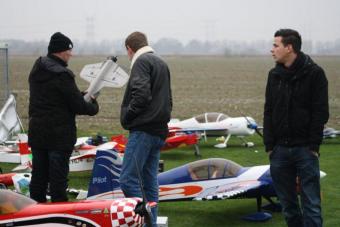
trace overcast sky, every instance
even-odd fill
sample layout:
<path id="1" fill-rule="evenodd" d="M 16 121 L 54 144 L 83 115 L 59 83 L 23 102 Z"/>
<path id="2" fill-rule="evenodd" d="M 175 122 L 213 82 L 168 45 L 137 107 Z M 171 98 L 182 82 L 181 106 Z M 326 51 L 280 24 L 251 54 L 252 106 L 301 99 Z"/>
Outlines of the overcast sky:
<path id="1" fill-rule="evenodd" d="M 61 31 L 72 39 L 77 39 L 81 41 L 94 41 L 124 39 L 127 35 L 136 30 L 145 32 L 151 41 L 156 41 L 161 38 L 175 38 L 185 43 L 192 39 L 198 39 L 202 41 L 225 40 L 239 40 L 250 41 L 263 39 L 271 40 L 275 31 L 280 28 L 295 28 L 301 33 L 303 39 L 309 39 L 315 41 L 331 41 L 340 38 L 340 0 L 203 0 L 122 0 L 118 1 L 114 0 L 0 0 L 0 39 L 22 39 L 28 41 L 48 40 L 54 31 Z"/>

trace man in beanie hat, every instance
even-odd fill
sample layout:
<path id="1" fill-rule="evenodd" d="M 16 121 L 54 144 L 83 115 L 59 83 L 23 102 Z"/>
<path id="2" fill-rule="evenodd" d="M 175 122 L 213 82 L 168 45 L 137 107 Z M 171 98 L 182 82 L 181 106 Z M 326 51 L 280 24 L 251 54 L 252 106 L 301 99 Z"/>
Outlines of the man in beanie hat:
<path id="1" fill-rule="evenodd" d="M 30 73 L 29 78 L 30 99 L 29 100 L 29 123 L 28 142 L 31 147 L 33 156 L 32 178 L 30 185 L 30 197 L 39 202 L 46 202 L 46 192 L 49 185 L 52 202 L 59 202 L 68 200 L 66 193 L 69 169 L 69 161 L 76 139 L 76 130 L 75 115 L 96 115 L 99 109 L 97 102 L 92 96 L 91 102 L 86 102 L 83 97 L 75 82 L 75 76 L 72 71 L 67 68 L 69 60 L 72 54 L 73 43 L 68 37 L 59 32 L 52 34 L 49 45 L 47 56 L 38 58 L 35 63 Z"/>
<path id="2" fill-rule="evenodd" d="M 57 53 L 62 52 L 66 50 L 70 50 L 73 48 L 73 44 L 71 40 L 66 36 L 59 32 L 55 32 L 51 37 L 51 39 L 48 48 L 48 54 Z"/>

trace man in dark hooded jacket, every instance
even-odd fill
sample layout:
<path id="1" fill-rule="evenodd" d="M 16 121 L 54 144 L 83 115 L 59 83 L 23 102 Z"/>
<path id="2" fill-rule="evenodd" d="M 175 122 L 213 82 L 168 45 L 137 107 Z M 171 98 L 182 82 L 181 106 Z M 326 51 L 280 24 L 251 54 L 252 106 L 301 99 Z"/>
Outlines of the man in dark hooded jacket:
<path id="1" fill-rule="evenodd" d="M 45 57 L 39 57 L 36 61 L 29 76 L 30 99 L 29 102 L 29 123 L 28 142 L 31 147 L 33 155 L 32 177 L 30 185 L 30 197 L 39 202 L 46 202 L 46 192 L 49 184 L 52 202 L 68 201 L 66 190 L 68 186 L 67 182 L 67 178 L 69 171 L 69 159 L 76 141 L 76 128 L 75 115 L 93 115 L 97 114 L 99 107 L 94 97 L 89 103 L 85 101 L 75 82 L 75 76 L 72 71 L 67 68 L 68 62 L 72 54 L 73 42 L 62 33 L 58 32 L 52 35 L 48 48 L 48 55 Z"/>
<path id="2" fill-rule="evenodd" d="M 273 57 L 277 64 L 269 73 L 266 90 L 264 113 L 264 144 L 270 158 L 270 169 L 275 189 L 283 209 L 283 213 L 288 226 L 322 226 L 320 191 L 319 148 L 322 141 L 324 124 L 328 121 L 329 114 L 328 105 L 328 83 L 323 69 L 313 62 L 311 58 L 300 51 L 301 47 L 301 38 L 298 32 L 290 29 L 282 29 L 275 32 L 273 47 L 271 51 Z M 296 189 L 297 178 L 301 185 L 301 202 L 302 208 L 300 208 Z"/>

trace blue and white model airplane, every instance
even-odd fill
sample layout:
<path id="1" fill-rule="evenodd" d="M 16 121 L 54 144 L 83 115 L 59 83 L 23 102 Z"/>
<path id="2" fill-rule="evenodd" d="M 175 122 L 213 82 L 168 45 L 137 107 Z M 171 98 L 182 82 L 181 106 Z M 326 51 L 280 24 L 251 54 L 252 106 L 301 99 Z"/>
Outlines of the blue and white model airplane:
<path id="1" fill-rule="evenodd" d="M 159 202 L 166 201 L 195 200 L 215 200 L 241 198 L 253 198 L 257 200 L 258 211 L 255 215 L 264 221 L 272 217 L 270 214 L 261 212 L 262 202 L 262 198 L 267 199 L 273 207 L 277 206 L 271 198 L 276 196 L 272 181 L 270 174 L 269 165 L 265 165 L 249 167 L 244 167 L 230 160 L 218 158 L 210 158 L 212 159 L 199 160 L 173 169 L 159 174 L 158 176 L 159 184 Z M 88 199 L 108 199 L 124 197 L 119 185 L 119 178 L 121 169 L 122 159 L 115 151 L 109 150 L 98 150 L 91 179 L 87 195 Z M 320 170 L 320 177 L 324 177 L 326 174 Z M 248 219 L 253 220 L 254 216 L 249 216 Z"/>

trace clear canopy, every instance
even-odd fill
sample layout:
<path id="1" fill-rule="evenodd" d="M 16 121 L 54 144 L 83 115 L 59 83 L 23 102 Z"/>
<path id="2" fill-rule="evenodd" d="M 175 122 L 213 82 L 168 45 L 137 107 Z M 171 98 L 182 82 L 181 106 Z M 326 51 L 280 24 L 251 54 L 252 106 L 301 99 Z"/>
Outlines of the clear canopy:
<path id="1" fill-rule="evenodd" d="M 213 159 L 209 159 L 201 160 L 188 164 L 188 168 L 190 175 L 193 180 L 199 180 L 210 179 L 221 178 L 236 177 L 242 166 L 230 160 L 218 158 L 211 158 Z"/>
<path id="2" fill-rule="evenodd" d="M 229 116 L 225 114 L 221 113 L 211 112 L 210 113 L 206 113 L 196 116 L 195 117 L 196 121 L 200 123 L 219 122 L 228 118 L 229 118 Z"/>
<path id="3" fill-rule="evenodd" d="M 17 212 L 26 207 L 32 204 L 36 204 L 37 202 L 23 195 L 14 192 L 9 190 L 1 189 L 0 190 L 0 215 L 4 214 L 8 214 Z"/>

